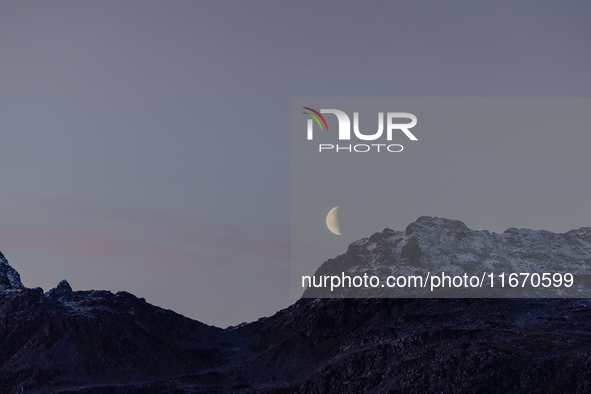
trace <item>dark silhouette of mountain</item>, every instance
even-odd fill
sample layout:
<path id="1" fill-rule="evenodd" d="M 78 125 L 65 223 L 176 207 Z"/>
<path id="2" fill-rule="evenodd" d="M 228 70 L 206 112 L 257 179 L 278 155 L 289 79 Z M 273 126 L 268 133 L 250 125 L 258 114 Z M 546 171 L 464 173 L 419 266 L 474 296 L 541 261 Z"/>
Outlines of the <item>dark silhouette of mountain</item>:
<path id="1" fill-rule="evenodd" d="M 28 289 L 23 286 L 17 273 L 0 254 L 0 393 L 115 393 L 360 393 L 591 393 L 591 302 L 586 299 L 428 299 L 407 298 L 355 299 L 303 299 L 270 317 L 226 329 L 212 327 L 152 305 L 126 292 L 90 291 L 73 291 L 66 280 L 45 294 L 40 288 Z M 386 251 L 384 241 L 370 249 Z M 417 241 L 417 247 L 426 249 L 426 244 Z M 413 253 L 429 253 L 414 248 Z"/>

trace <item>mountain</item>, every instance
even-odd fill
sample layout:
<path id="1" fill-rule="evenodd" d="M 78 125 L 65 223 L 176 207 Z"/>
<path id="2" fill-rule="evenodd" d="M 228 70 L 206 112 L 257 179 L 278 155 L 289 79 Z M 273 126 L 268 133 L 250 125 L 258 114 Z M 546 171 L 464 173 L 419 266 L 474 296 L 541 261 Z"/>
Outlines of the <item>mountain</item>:
<path id="1" fill-rule="evenodd" d="M 402 393 L 585 393 L 591 391 L 591 301 L 584 299 L 481 299 L 459 298 L 303 299 L 270 317 L 226 329 L 209 326 L 155 306 L 126 292 L 90 291 L 73 291 L 66 280 L 50 291 L 25 288 L 15 270 L 0 256 L 0 393 L 126 393 Z M 378 269 L 377 260 L 390 261 L 405 258 L 440 269 L 439 263 L 446 260 L 435 252 L 449 243 L 449 253 L 459 250 L 486 257 L 487 249 L 498 260 L 512 265 L 514 256 L 523 258 L 543 244 L 530 229 L 505 232 L 505 243 L 524 245 L 518 254 L 510 254 L 511 247 L 499 249 L 503 242 L 478 249 L 473 237 L 459 243 L 450 226 L 470 234 L 470 230 L 458 222 L 432 218 L 420 218 L 403 234 L 388 230 L 352 244 L 344 255 L 326 262 L 320 269 L 350 260 Z M 549 233 L 547 251 L 562 247 L 564 256 L 590 258 L 581 253 L 588 228 L 567 233 L 573 239 Z M 416 243 L 398 256 L 394 250 L 403 242 L 409 245 Z M 554 251 L 543 263 L 553 260 L 559 253 Z"/>
<path id="2" fill-rule="evenodd" d="M 310 286 L 303 295 L 307 298 L 330 297 L 494 297 L 509 298 L 556 297 L 587 297 L 591 292 L 591 228 L 587 227 L 559 234 L 547 231 L 510 228 L 501 234 L 471 230 L 461 221 L 423 216 L 407 226 L 405 232 L 388 229 L 352 243 L 345 254 L 329 260 L 320 266 L 314 276 L 318 278 L 325 276 L 376 276 L 383 285 L 389 276 L 421 276 L 424 287 L 393 287 L 349 286 L 336 289 Z M 473 287 L 462 281 L 462 286 L 430 287 L 433 276 L 442 277 L 442 272 L 451 277 L 475 276 L 474 285 L 483 281 L 483 286 Z M 517 274 L 518 286 L 509 286 L 509 275 L 513 273 Z M 569 288 L 563 278 L 567 272 L 574 281 Z M 560 274 L 562 283 L 554 281 L 553 274 Z M 503 288 L 499 276 L 505 272 Z M 522 287 L 525 278 L 519 273 L 530 273 Z M 543 273 L 548 273 L 547 280 L 542 281 Z M 492 288 L 490 274 L 495 277 Z"/>

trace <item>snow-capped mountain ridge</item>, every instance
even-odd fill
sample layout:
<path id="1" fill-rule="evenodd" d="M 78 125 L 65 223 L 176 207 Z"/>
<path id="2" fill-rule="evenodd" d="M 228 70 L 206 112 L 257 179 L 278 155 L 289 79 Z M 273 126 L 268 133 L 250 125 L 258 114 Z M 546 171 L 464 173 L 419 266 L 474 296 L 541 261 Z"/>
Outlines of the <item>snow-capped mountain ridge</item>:
<path id="1" fill-rule="evenodd" d="M 388 276 L 413 275 L 442 272 L 451 275 L 476 275 L 480 276 L 484 273 L 570 273 L 579 278 L 578 284 L 591 278 L 591 228 L 585 227 L 559 234 L 544 230 L 517 229 L 511 228 L 500 234 L 469 229 L 462 221 L 433 217 L 423 216 L 407 226 L 406 231 L 394 231 L 387 228 L 380 232 L 351 243 L 346 253 L 324 263 L 314 275 L 339 275 L 343 272 L 347 275 L 374 275 L 384 279 Z M 370 296 L 365 289 L 352 290 L 339 295 L 349 297 Z M 306 296 L 334 296 L 334 294 L 308 290 Z M 374 296 L 401 296 L 396 292 L 388 295 L 380 288 Z M 553 291 L 552 296 L 564 296 L 561 289 Z M 524 296 L 517 293 L 510 296 Z"/>

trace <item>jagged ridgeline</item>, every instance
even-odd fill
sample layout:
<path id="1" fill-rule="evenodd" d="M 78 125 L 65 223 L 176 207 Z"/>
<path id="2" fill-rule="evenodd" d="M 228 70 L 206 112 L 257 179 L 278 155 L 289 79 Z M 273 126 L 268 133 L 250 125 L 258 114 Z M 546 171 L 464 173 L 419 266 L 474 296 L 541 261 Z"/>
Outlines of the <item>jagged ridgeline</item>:
<path id="1" fill-rule="evenodd" d="M 91 291 L 74 291 L 65 280 L 45 294 L 41 288 L 30 289 L 23 286 L 17 273 L 0 253 L 0 393 L 64 394 L 229 393 L 407 393 L 414 392 L 437 393 L 523 393 L 540 392 L 541 386 L 548 393 L 584 393 L 591 387 L 591 342 L 588 337 L 591 324 L 591 302 L 587 299 L 395 299 L 303 299 L 269 317 L 223 329 L 207 325 L 153 305 L 127 292 Z M 465 232 L 473 250 L 478 250 L 478 237 L 459 222 L 422 217 L 403 233 L 388 230 L 352 244 L 347 254 L 370 267 L 400 247 L 398 258 L 424 263 L 438 255 L 440 263 L 454 260 L 437 249 L 426 248 L 424 233 L 436 234 L 452 246 L 458 232 Z M 588 228 L 567 233 L 572 239 L 564 243 L 565 236 L 509 229 L 503 237 L 505 243 L 542 244 L 535 238 L 547 239 L 547 246 L 560 241 L 565 256 L 571 256 L 588 242 Z M 484 255 L 493 245 L 482 244 L 479 248 Z M 531 247 L 523 247 L 520 253 L 530 253 Z"/>
<path id="2" fill-rule="evenodd" d="M 151 305 L 144 300 L 124 291 L 115 294 L 109 291 L 74 291 L 66 280 L 61 281 L 58 286 L 44 293 L 42 288 L 27 288 L 21 283 L 19 274 L 0 252 L 0 393 L 63 393 L 84 388 L 86 393 L 117 393 L 117 387 L 134 386 L 136 382 L 149 382 L 154 380 L 189 374 L 193 371 L 213 364 L 224 350 L 224 346 L 216 335 L 223 330 L 182 316 L 174 312 Z M 165 390 L 165 384 L 152 391 Z"/>
<path id="3" fill-rule="evenodd" d="M 547 231 L 510 228 L 501 234 L 472 230 L 460 221 L 424 216 L 407 226 L 406 231 L 395 231 L 388 229 L 352 243 L 345 254 L 329 260 L 320 266 L 314 275 L 317 287 L 310 281 L 306 282 L 307 289 L 304 293 L 305 298 L 332 297 L 358 298 L 363 297 L 417 297 L 421 298 L 438 297 L 468 298 L 475 297 L 531 298 L 574 297 L 584 298 L 591 297 L 591 229 L 587 227 L 559 234 Z M 333 287 L 320 284 L 319 277 L 340 277 L 345 286 Z M 375 277 L 373 288 L 370 284 L 355 287 L 348 278 L 361 277 Z M 334 283 L 340 282 L 335 278 Z"/>

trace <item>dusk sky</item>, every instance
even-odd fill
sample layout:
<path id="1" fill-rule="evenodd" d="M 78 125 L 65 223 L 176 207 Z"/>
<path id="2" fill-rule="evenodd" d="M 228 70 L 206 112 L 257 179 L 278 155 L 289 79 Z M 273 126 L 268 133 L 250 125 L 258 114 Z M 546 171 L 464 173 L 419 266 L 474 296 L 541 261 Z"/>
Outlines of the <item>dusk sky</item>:
<path id="1" fill-rule="evenodd" d="M 210 324 L 224 327 L 270 315 L 294 302 L 290 287 L 290 122 L 292 97 L 531 97 L 590 96 L 591 88 L 589 39 L 591 35 L 591 4 L 587 1 L 406 2 L 144 1 L 1 1 L 0 10 L 0 249 L 28 287 L 52 288 L 65 278 L 75 290 L 100 289 L 130 292 L 154 304 Z"/>

